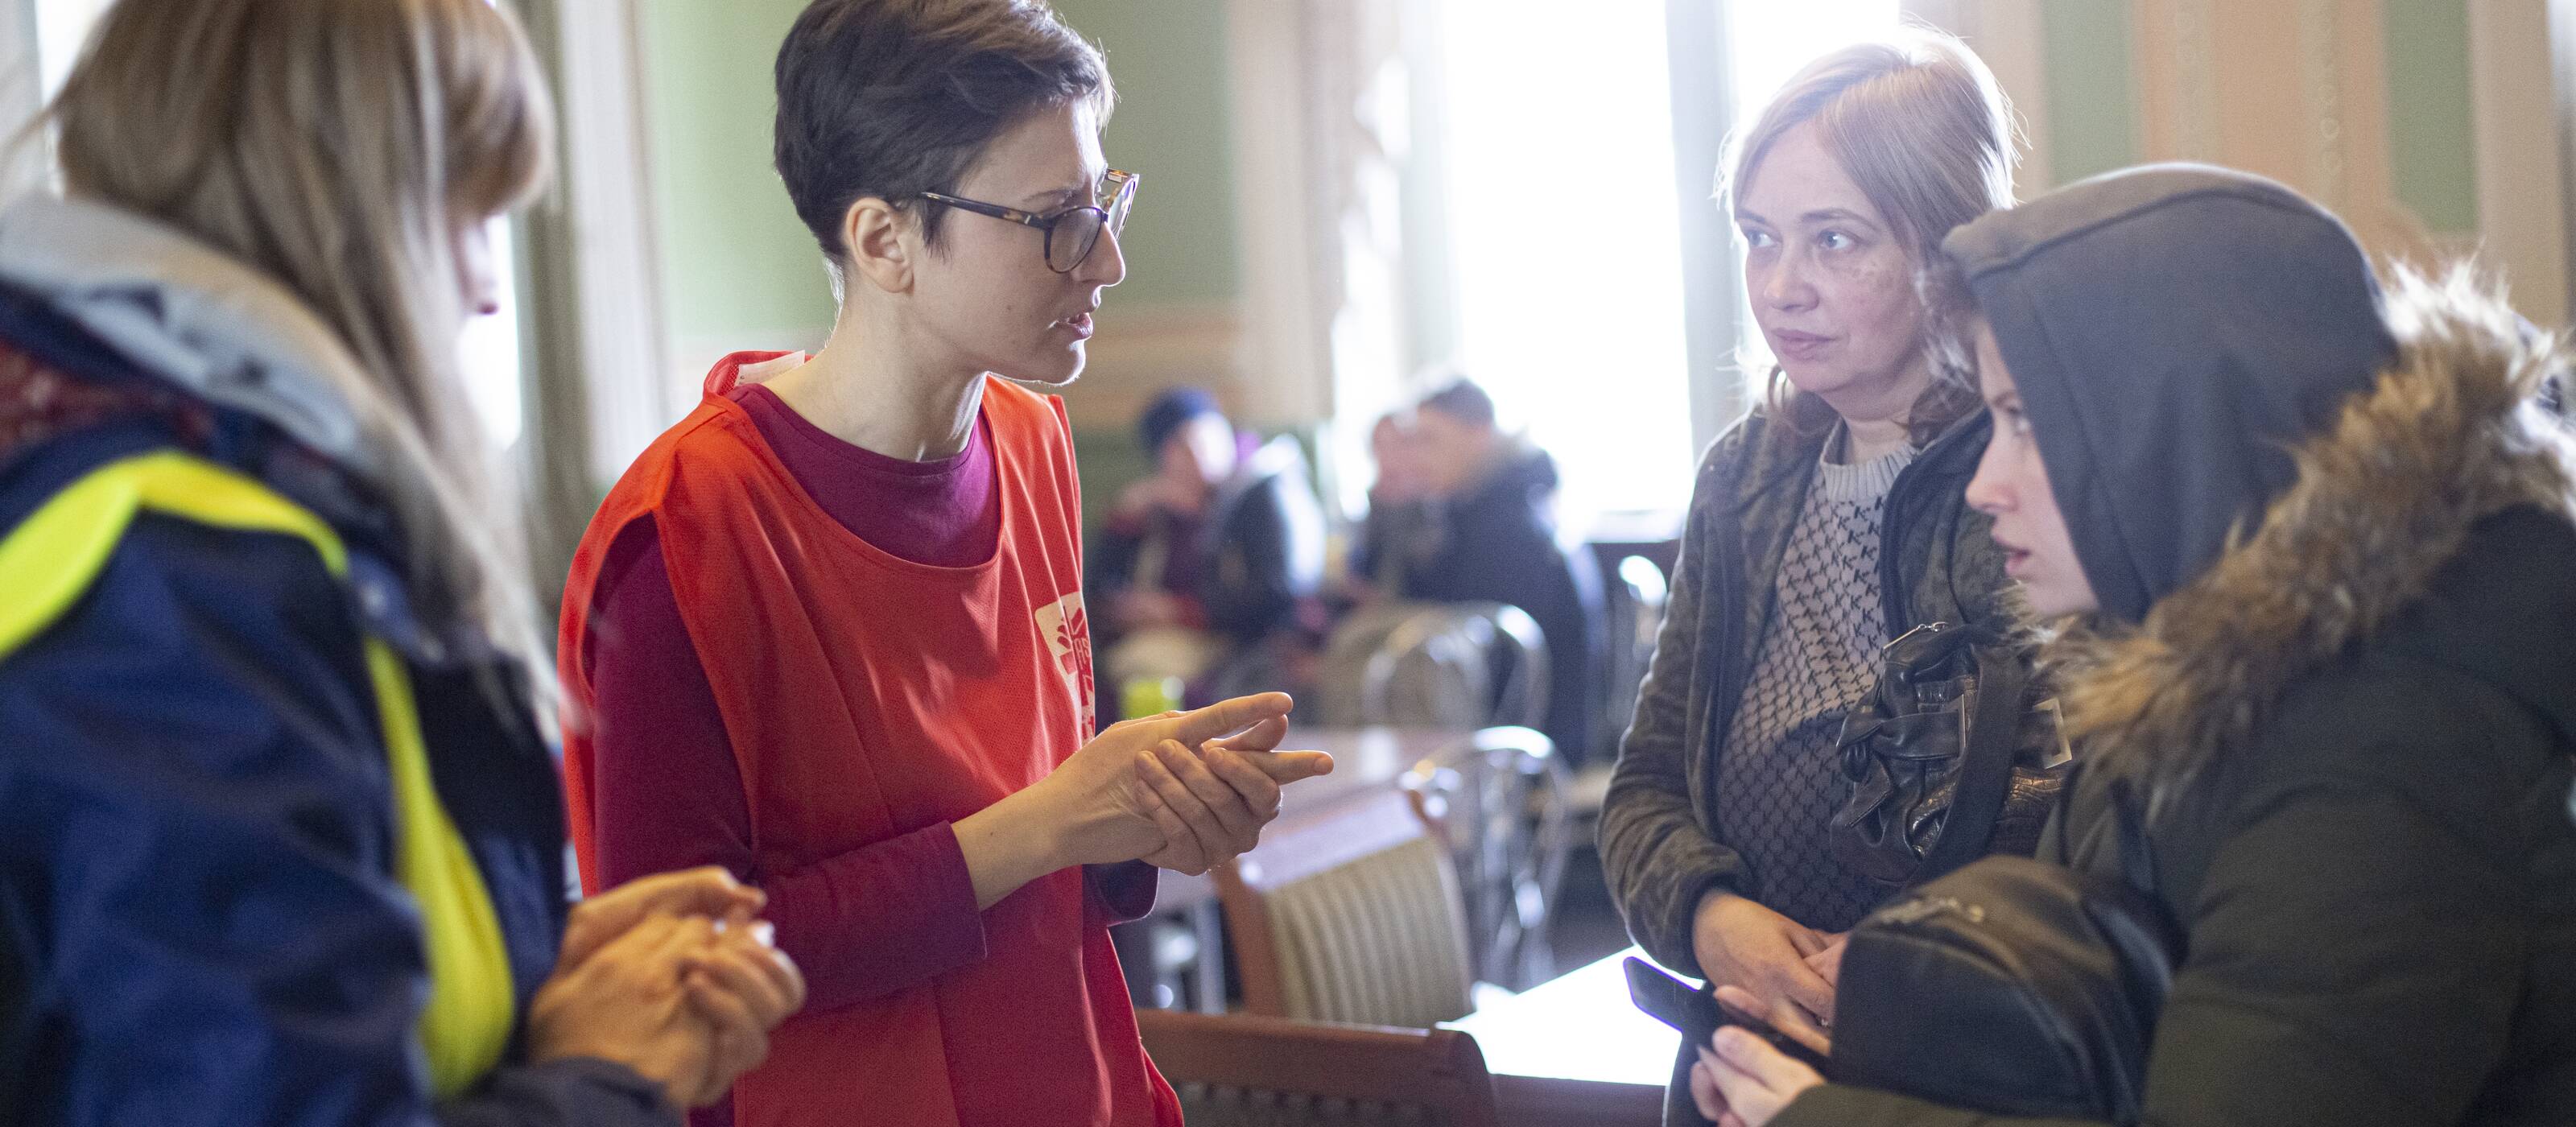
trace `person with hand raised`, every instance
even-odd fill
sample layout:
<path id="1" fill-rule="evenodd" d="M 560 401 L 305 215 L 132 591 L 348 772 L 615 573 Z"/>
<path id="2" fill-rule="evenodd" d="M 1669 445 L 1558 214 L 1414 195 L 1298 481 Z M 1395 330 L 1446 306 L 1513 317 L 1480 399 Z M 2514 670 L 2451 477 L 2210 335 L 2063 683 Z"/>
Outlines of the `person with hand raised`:
<path id="1" fill-rule="evenodd" d="M 817 0 L 795 21 L 777 58 L 776 168 L 836 287 L 838 321 L 817 353 L 734 353 L 715 364 L 700 406 L 649 447 L 610 492 L 583 539 L 564 598 L 559 658 L 569 709 L 566 763 L 579 861 L 590 884 L 713 863 L 766 892 L 779 944 L 808 975 L 812 998 L 733 1089 L 732 1113 L 757 1124 L 1092 1124 L 1179 1127 L 1178 1101 L 1145 1056 L 1107 927 L 1149 910 L 1161 867 L 1196 873 L 1249 848 L 1278 807 L 1278 787 L 1329 768 L 1321 754 L 1277 752 L 1292 702 L 1275 692 L 1099 729 L 1072 437 L 1062 401 L 1023 387 L 1065 385 L 1082 371 L 1095 308 L 1126 272 L 1119 241 L 1139 177 L 1107 167 L 1099 143 L 1112 92 L 1102 56 L 1040 4 L 973 0 Z"/>

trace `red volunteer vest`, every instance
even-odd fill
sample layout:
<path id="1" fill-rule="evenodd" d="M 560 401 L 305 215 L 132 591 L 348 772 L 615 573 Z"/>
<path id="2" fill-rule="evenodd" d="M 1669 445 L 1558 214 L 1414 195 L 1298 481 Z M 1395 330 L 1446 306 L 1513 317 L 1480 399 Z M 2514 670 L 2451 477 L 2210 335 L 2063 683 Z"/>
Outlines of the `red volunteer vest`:
<path id="1" fill-rule="evenodd" d="M 713 689 L 742 777 L 762 871 L 783 872 L 975 812 L 1047 775 L 1093 731 L 1091 651 L 1081 597 L 1079 494 L 1062 402 L 988 378 L 981 407 L 992 437 L 1001 530 L 995 557 L 976 567 L 942 568 L 894 558 L 854 536 L 817 506 L 764 442 L 747 412 L 722 394 L 733 381 L 730 363 L 711 376 L 705 402 L 647 449 L 602 504 L 576 554 L 563 605 L 587 609 L 606 550 L 624 524 L 648 513 L 656 521 L 677 605 Z M 738 1124 L 1098 1125 L 1180 1127 L 1177 1099 L 1144 1055 L 1104 918 L 1077 866 L 1041 877 L 983 912 L 988 957 L 914 987 L 837 1009 L 793 1016 L 774 1034 L 768 1061 L 736 1083 Z M 587 888 L 596 886 L 590 743 L 578 722 L 567 732 L 565 766 L 571 830 Z M 586 715 L 593 699 L 578 667 L 588 615 L 566 615 L 559 649 L 570 717 Z"/>

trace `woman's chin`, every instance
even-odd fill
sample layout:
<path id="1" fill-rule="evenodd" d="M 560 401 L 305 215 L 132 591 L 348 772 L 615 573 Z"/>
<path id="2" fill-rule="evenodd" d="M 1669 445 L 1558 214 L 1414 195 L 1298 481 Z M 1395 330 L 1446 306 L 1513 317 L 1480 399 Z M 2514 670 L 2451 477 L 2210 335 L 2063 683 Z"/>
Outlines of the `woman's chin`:
<path id="1" fill-rule="evenodd" d="M 1077 381 L 1087 366 L 1087 357 L 1082 344 L 1077 341 L 1070 349 L 1024 360 L 1007 368 L 995 368 L 996 373 L 1016 382 L 1052 387 L 1064 387 Z"/>
<path id="2" fill-rule="evenodd" d="M 1782 361 L 1779 366 L 1781 373 L 1791 387 L 1800 392 L 1821 396 L 1831 396 L 1851 386 L 1856 380 L 1851 373 L 1835 368 Z"/>
<path id="3" fill-rule="evenodd" d="M 2022 582 L 2025 604 L 2035 617 L 2044 620 L 2091 612 L 2099 608 L 2089 591 L 2073 592 L 2060 589 L 2060 585 L 2044 581 L 2034 583 L 2026 579 Z"/>

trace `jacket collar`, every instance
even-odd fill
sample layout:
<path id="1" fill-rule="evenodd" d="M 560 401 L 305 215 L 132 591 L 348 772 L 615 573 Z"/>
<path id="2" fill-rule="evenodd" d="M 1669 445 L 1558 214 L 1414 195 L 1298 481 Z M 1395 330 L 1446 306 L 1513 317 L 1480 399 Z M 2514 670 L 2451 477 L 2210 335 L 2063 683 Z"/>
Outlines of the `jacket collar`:
<path id="1" fill-rule="evenodd" d="M 300 443 L 373 481 L 383 472 L 341 387 L 359 383 L 357 363 L 335 333 L 281 283 L 183 233 L 128 211 L 84 200 L 35 193 L 0 209 L 0 281 L 31 293 L 133 363 L 203 400 L 266 420 Z"/>
<path id="2" fill-rule="evenodd" d="M 2245 743 L 2292 684 L 2380 632 L 2423 597 L 2481 519 L 2527 505 L 2576 520 L 2576 431 L 2542 412 L 2536 397 L 2542 380 L 2569 361 L 2559 341 L 2531 332 L 2503 302 L 2460 272 L 2438 282 L 2401 275 L 2386 302 L 2400 350 L 2372 388 L 2349 399 L 2335 424 L 2296 449 L 2297 481 L 2200 576 L 2158 601 L 2136 628 L 2111 634 L 2078 624 L 2051 643 L 2048 656 L 2061 682 L 2069 735 L 2097 752 L 2112 775 L 2137 778 L 2159 799 L 2187 784 L 2221 750 Z"/>
<path id="3" fill-rule="evenodd" d="M 1800 394 L 1783 407 L 1757 406 L 1748 421 L 1762 428 L 1747 435 L 1751 447 L 1736 500 L 1739 512 L 1773 490 L 1805 482 L 1819 464 L 1838 424 L 1822 401 Z M 1956 477 L 1959 487 L 1963 487 L 1985 445 L 1989 425 L 1986 411 L 1978 406 L 1950 424 L 1909 464 L 1907 478 Z"/>

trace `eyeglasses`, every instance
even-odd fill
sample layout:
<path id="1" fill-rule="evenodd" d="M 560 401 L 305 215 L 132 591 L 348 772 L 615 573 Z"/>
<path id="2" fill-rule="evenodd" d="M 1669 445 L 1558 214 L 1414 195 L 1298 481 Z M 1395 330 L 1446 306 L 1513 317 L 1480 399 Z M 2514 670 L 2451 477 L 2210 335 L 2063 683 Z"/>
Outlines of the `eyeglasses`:
<path id="1" fill-rule="evenodd" d="M 940 204 L 1034 228 L 1043 233 L 1045 262 L 1053 272 L 1070 274 L 1092 254 L 1104 229 L 1114 235 L 1121 233 L 1136 196 L 1140 175 L 1113 169 L 1106 172 L 1094 189 L 1095 204 L 1075 206 L 1044 215 L 934 192 L 921 192 L 920 197 Z"/>

